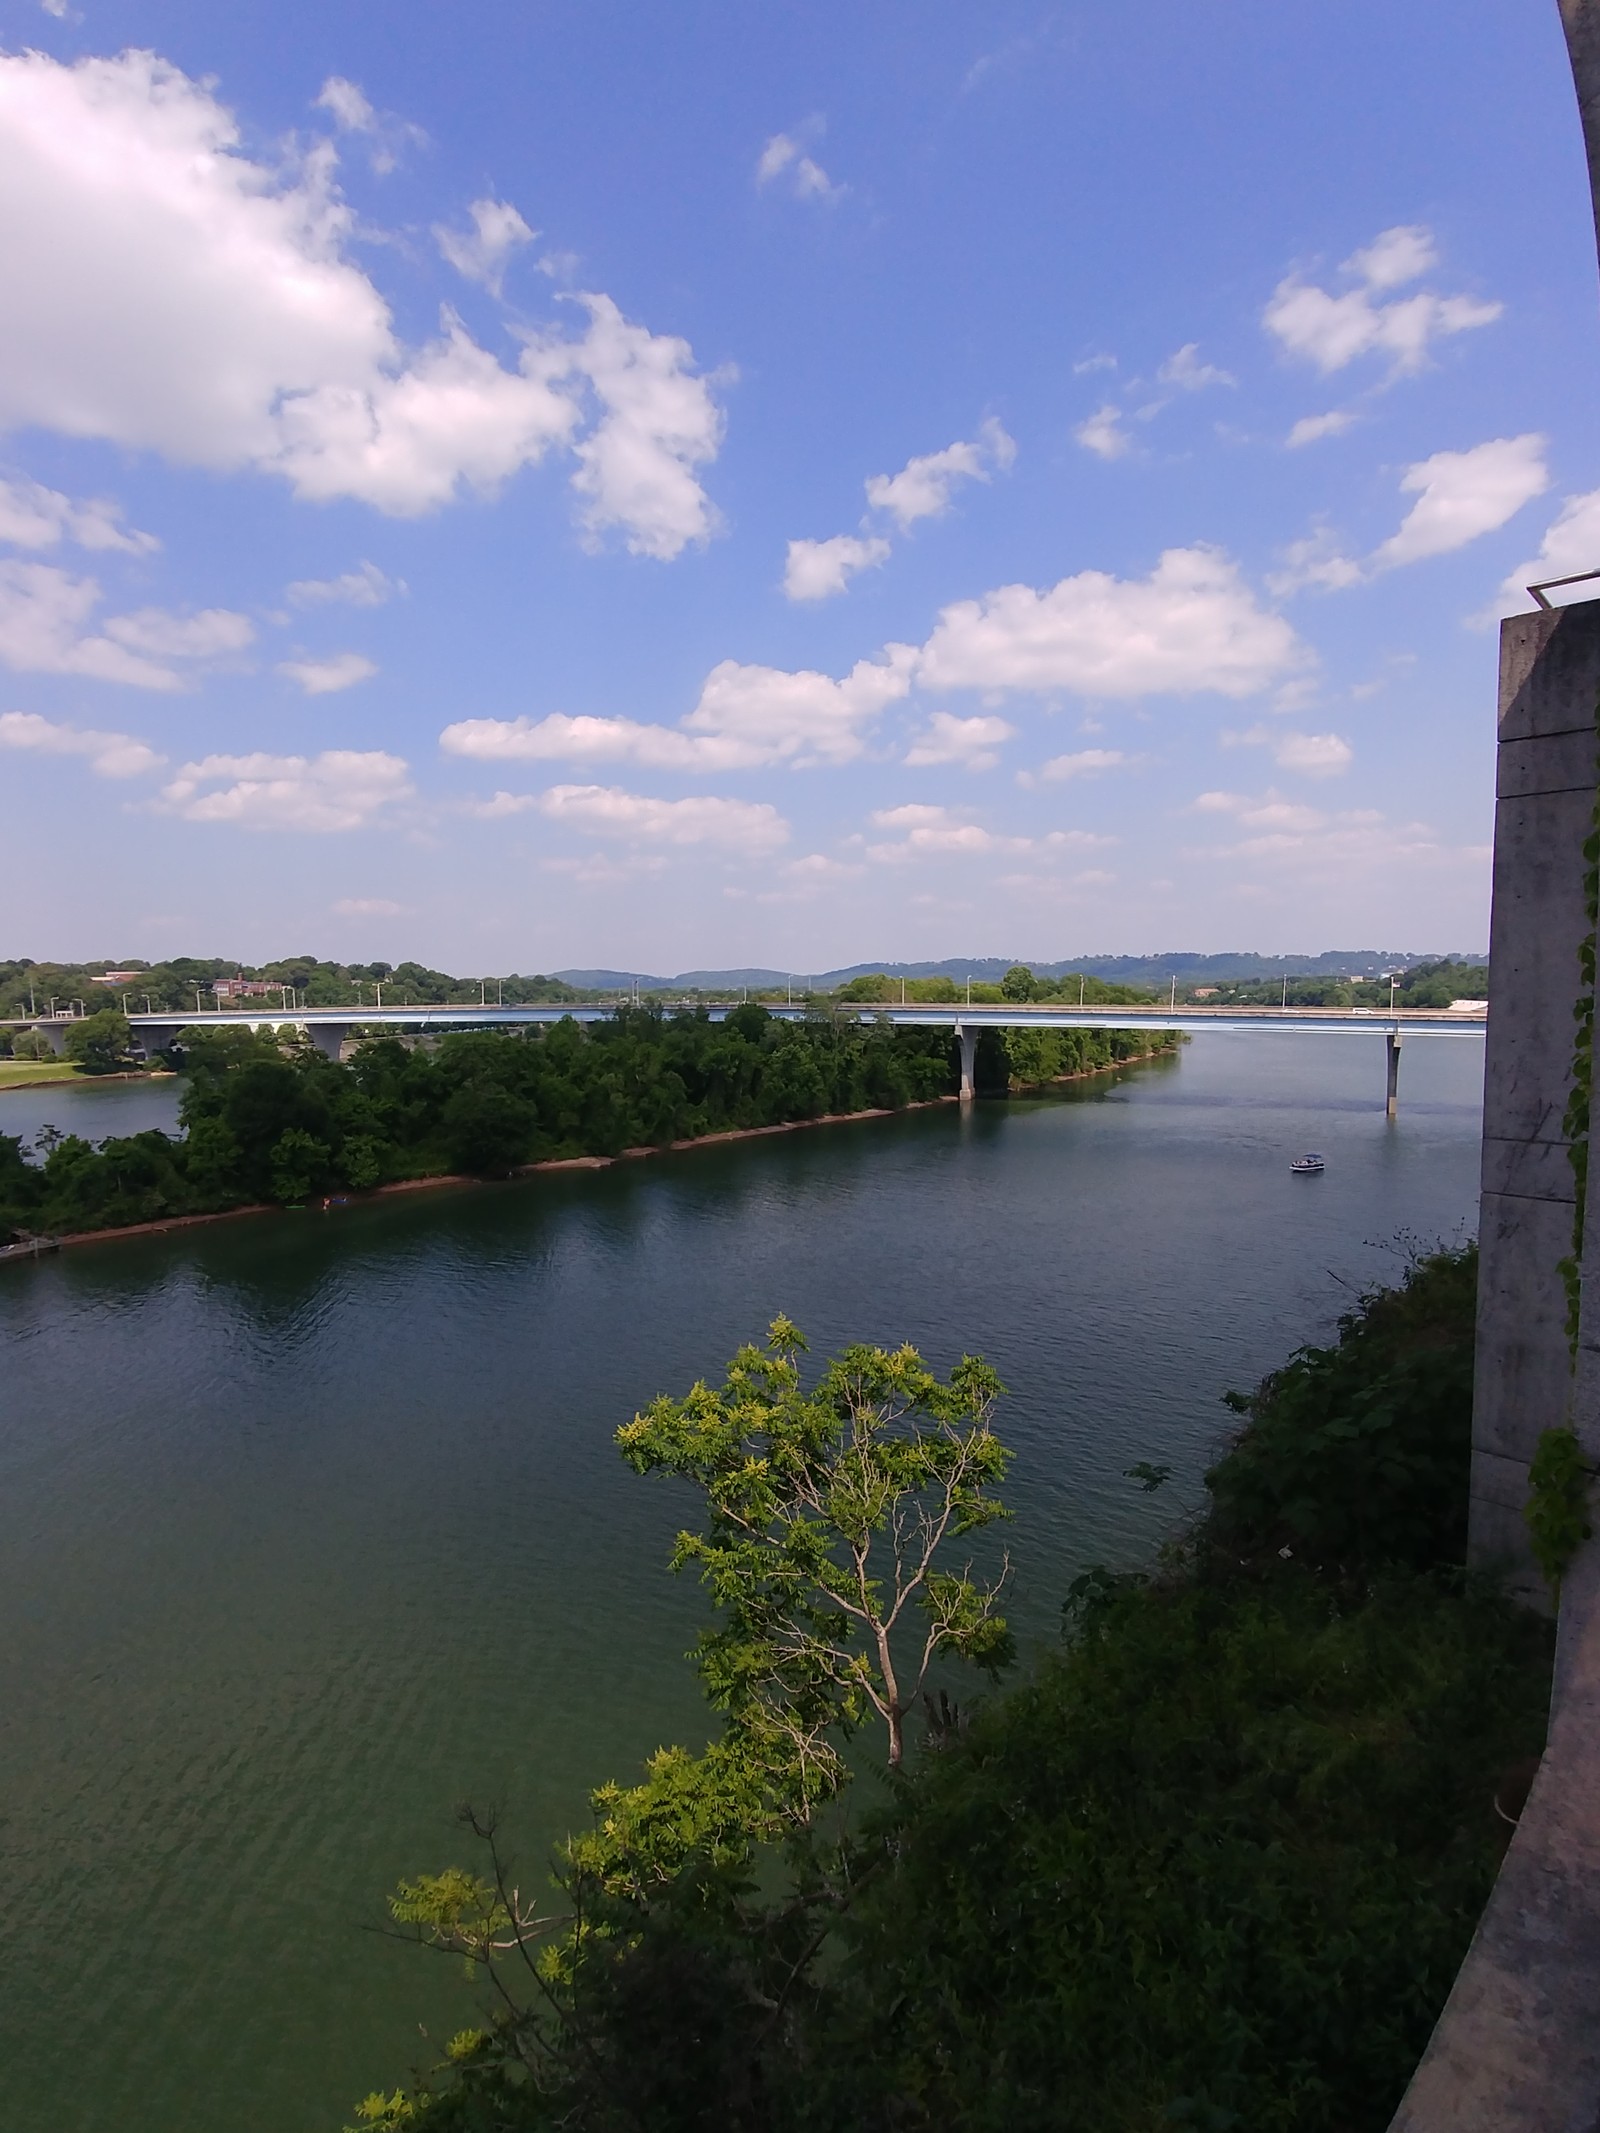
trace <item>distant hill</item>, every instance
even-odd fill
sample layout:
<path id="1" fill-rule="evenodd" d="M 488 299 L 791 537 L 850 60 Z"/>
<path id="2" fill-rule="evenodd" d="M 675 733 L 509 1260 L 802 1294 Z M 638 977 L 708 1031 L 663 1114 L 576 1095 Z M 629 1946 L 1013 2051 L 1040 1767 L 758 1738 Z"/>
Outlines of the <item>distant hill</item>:
<path id="1" fill-rule="evenodd" d="M 795 983 L 829 991 L 853 978 L 878 972 L 907 979 L 946 975 L 958 981 L 998 982 L 1013 963 L 1025 962 L 1041 977 L 1081 972 L 1113 982 L 1160 987 L 1175 977 L 1182 983 L 1231 982 L 1284 977 L 1378 976 L 1382 972 L 1440 958 L 1436 952 L 1360 950 L 1267 956 L 1245 951 L 1207 954 L 1180 950 L 1147 956 L 1092 955 L 1053 961 L 1017 957 L 959 957 L 915 962 L 873 961 L 807 974 L 757 968 L 689 971 L 670 976 L 599 969 L 564 969 L 553 974 L 564 983 L 585 991 L 711 992 L 783 986 L 793 977 Z M 1482 962 L 1486 955 L 1457 952 L 1456 961 Z"/>

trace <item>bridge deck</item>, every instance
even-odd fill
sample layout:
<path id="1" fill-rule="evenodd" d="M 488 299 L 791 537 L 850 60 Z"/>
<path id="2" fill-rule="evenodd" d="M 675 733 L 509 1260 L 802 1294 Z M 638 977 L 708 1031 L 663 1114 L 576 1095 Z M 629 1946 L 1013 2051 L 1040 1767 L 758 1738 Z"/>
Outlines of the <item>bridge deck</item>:
<path id="1" fill-rule="evenodd" d="M 1223 1007 L 1144 1005 L 1093 1006 L 935 1003 L 835 1005 L 768 1005 L 768 1012 L 778 1020 L 800 1020 L 819 1013 L 867 1024 L 974 1031 L 986 1028 L 1115 1029 L 1145 1028 L 1156 1031 L 1241 1033 L 1268 1030 L 1298 1034 L 1483 1035 L 1487 1016 L 1482 1010 Z M 130 1014 L 133 1031 L 153 1035 L 187 1027 L 326 1028 L 440 1032 L 451 1029 L 501 1029 L 555 1023 L 568 1017 L 587 1024 L 612 1019 L 618 1009 L 612 1004 L 542 1004 L 519 1006 L 441 1006 L 209 1009 L 196 1014 L 171 1011 Z M 24 1017 L 0 1026 L 59 1028 L 71 1015 Z M 713 1021 L 723 1021 L 740 1003 L 719 1003 L 702 1007 Z M 688 1002 L 680 1012 L 703 1011 Z"/>

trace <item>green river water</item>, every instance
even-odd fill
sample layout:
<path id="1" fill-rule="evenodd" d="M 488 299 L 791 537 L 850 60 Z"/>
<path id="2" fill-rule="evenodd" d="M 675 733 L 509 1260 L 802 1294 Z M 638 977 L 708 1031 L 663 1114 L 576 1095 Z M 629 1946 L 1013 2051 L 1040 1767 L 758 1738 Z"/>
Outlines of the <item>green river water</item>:
<path id="1" fill-rule="evenodd" d="M 408 1195 L 331 1214 L 286 1214 L 89 1248 L 0 1275 L 0 2095 L 10 2133 L 333 2133 L 361 2093 L 397 2078 L 468 2011 L 453 1969 L 367 1933 L 398 1875 L 467 1857 L 450 1817 L 459 1798 L 496 1803 L 532 1880 L 551 1840 L 583 1819 L 587 1790 L 670 1739 L 703 1740 L 705 1720 L 683 1653 L 696 1629 L 699 1595 L 662 1567 L 685 1500 L 624 1470 L 610 1437 L 645 1399 L 709 1374 L 781 1308 L 824 1350 L 849 1339 L 912 1340 L 940 1365 L 982 1351 L 1011 1388 L 996 1425 L 1013 1446 L 1015 1617 L 1027 1640 L 1052 1635 L 1064 1585 L 1087 1561 L 1138 1562 L 1188 1506 L 1230 1419 L 1218 1402 L 1327 1328 L 1353 1289 L 1396 1270 L 1396 1239 L 1458 1237 L 1475 1224 L 1483 1047 L 1466 1036 L 1407 1044 L 1398 1122 L 1384 1119 L 1378 1038 L 1208 1035 L 1165 1062 L 1033 1100 L 926 1111 L 496 1187 Z M 126 1131 L 172 1119 L 175 1089 L 123 1086 L 0 1094 L 0 1131 Z M 1121 1471 L 1140 1458 L 1172 1465 L 1173 1485 L 1147 1497 Z M 1323 1178 L 1291 1179 L 1287 1160 L 1309 1146 L 1329 1156 Z"/>

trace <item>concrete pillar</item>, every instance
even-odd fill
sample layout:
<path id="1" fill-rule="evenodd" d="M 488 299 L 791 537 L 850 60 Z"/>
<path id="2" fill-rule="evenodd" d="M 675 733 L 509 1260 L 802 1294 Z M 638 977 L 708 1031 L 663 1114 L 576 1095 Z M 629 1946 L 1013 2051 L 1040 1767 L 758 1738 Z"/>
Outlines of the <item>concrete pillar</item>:
<path id="1" fill-rule="evenodd" d="M 1386 1034 L 1387 1075 L 1386 1114 L 1392 1121 L 1397 1115 L 1398 1078 L 1401 1046 L 1401 1032 L 1396 1031 Z"/>
<path id="2" fill-rule="evenodd" d="M 325 1057 L 335 1063 L 339 1061 L 343 1045 L 349 1034 L 350 1024 L 318 1022 L 302 1025 L 309 1040 Z"/>
<path id="3" fill-rule="evenodd" d="M 33 1027 L 33 1033 L 44 1038 L 57 1058 L 65 1055 L 67 1020 L 56 1020 L 47 1018 L 36 1023 Z"/>
<path id="4" fill-rule="evenodd" d="M 1593 818 L 1596 793 L 1596 707 L 1600 697 L 1600 600 L 1559 609 L 1512 617 L 1502 624 L 1495 850 L 1490 938 L 1491 1010 L 1486 1040 L 1479 1291 L 1470 1539 L 1473 1560 L 1514 1566 L 1514 1588 L 1535 1599 L 1543 1590 L 1531 1563 L 1523 1515 L 1529 1462 L 1543 1430 L 1563 1423 L 1571 1377 L 1560 1262 L 1573 1251 L 1574 1184 L 1562 1122 L 1569 1092 L 1580 947 L 1589 926 L 1584 908 L 1582 847 Z"/>
<path id="5" fill-rule="evenodd" d="M 957 1022 L 956 1031 L 960 1046 L 960 1097 L 962 1102 L 971 1102 L 975 1096 L 975 1055 L 977 1032 Z"/>
<path id="6" fill-rule="evenodd" d="M 1596 220 L 1597 246 L 1600 246 L 1600 4 L 1595 0 L 1558 0 L 1574 81 L 1586 152 L 1591 194 Z"/>

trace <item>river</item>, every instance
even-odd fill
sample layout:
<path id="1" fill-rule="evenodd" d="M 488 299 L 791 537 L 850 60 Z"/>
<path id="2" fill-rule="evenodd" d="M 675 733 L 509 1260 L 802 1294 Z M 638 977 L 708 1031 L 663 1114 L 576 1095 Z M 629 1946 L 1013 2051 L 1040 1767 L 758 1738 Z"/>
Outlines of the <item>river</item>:
<path id="1" fill-rule="evenodd" d="M 582 1821 L 587 1790 L 669 1739 L 704 1740 L 705 1718 L 683 1655 L 699 1618 L 698 1592 L 663 1568 L 685 1499 L 622 1468 L 611 1432 L 657 1390 L 683 1390 L 784 1309 L 822 1352 L 849 1339 L 912 1340 L 940 1365 L 982 1351 L 1010 1388 L 996 1425 L 1013 1447 L 1015 1618 L 1027 1639 L 1052 1634 L 1065 1584 L 1087 1561 L 1139 1562 L 1187 1507 L 1230 1419 L 1218 1402 L 1321 1333 L 1362 1284 L 1397 1271 L 1397 1241 L 1460 1237 L 1475 1224 L 1483 1046 L 1464 1036 L 1406 1045 L 1398 1122 L 1384 1119 L 1378 1038 L 1206 1035 L 1176 1058 L 1040 1099 L 937 1109 L 502 1186 L 406 1195 L 329 1214 L 285 1214 L 88 1248 L 0 1273 L 0 1906 L 7 1927 L 0 2046 L 13 2133 L 334 2132 L 358 2097 L 430 2057 L 416 2024 L 447 2033 L 464 2015 L 453 1968 L 365 1933 L 399 1875 L 469 1857 L 450 1817 L 458 1799 L 497 1803 L 530 1883 L 551 1839 Z M 128 1085 L 0 1095 L 0 1132 L 134 1130 L 172 1118 L 176 1089 Z M 1146 1496 L 1122 1472 L 1141 1458 L 1173 1466 L 1169 1488 Z M 1329 1157 L 1324 1177 L 1292 1179 L 1287 1160 L 1309 1146 Z"/>

